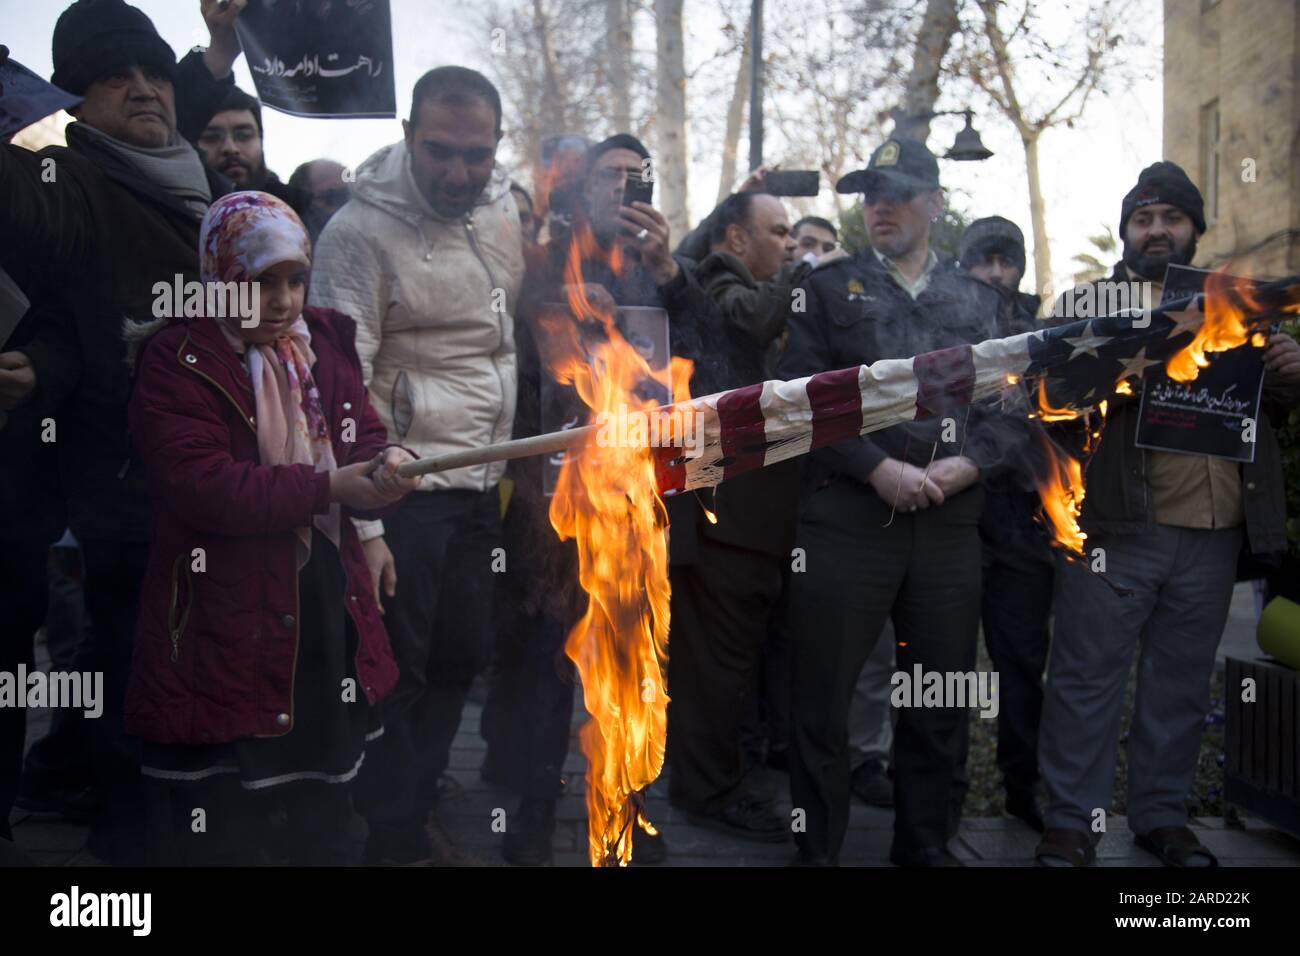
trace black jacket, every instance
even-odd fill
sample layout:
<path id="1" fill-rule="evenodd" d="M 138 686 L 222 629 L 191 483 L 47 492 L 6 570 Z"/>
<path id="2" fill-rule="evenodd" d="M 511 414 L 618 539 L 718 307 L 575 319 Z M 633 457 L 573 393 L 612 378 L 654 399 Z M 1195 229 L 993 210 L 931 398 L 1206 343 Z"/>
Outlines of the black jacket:
<path id="1" fill-rule="evenodd" d="M 953 260 L 940 258 L 925 289 L 915 301 L 901 288 L 870 249 L 814 269 L 800 288 L 806 292 L 805 309 L 791 314 L 787 344 L 778 365 L 778 374 L 786 380 L 888 359 L 911 357 L 929 351 L 998 337 L 1002 300 L 993 288 L 957 268 Z M 835 475 L 845 475 L 865 483 L 878 464 L 890 456 L 924 468 L 937 442 L 936 458 L 962 454 L 972 459 L 985 474 L 1006 461 L 1009 447 L 997 413 L 989 403 L 972 405 L 953 442 L 944 442 L 942 418 L 900 424 L 811 452 L 805 471 L 806 482 L 814 488 Z"/>
<path id="2" fill-rule="evenodd" d="M 789 265 L 770 281 L 758 282 L 740 260 L 727 252 L 714 252 L 701 262 L 695 274 L 710 304 L 697 323 L 701 347 L 692 381 L 692 395 L 699 396 L 762 382 L 774 376 L 773 361 L 776 344 L 784 334 L 797 287 L 810 271 L 805 262 Z M 668 500 L 672 522 L 671 555 L 674 564 L 690 563 L 696 558 L 698 536 L 740 548 L 788 558 L 793 545 L 799 481 L 799 461 L 791 459 L 732 478 L 711 490 L 698 492 L 718 520 L 709 522 L 694 495 L 681 495 Z"/>
<path id="3" fill-rule="evenodd" d="M 78 537 L 140 542 L 148 541 L 148 502 L 142 469 L 133 461 L 125 418 L 130 382 L 122 333 L 124 319 L 153 319 L 154 283 L 197 280 L 199 219 L 181 201 L 146 179 L 120 157 L 75 134 L 75 124 L 69 128 L 70 148 L 52 147 L 37 154 L 15 146 L 0 147 L 0 261 L 20 260 L 46 273 L 58 289 L 59 305 L 43 303 L 44 315 L 31 340 L 19 349 L 29 355 L 38 377 L 31 412 L 54 418 L 69 525 Z M 53 182 L 42 176 L 46 159 L 53 160 Z M 220 184 L 208 177 L 216 196 L 222 193 Z"/>

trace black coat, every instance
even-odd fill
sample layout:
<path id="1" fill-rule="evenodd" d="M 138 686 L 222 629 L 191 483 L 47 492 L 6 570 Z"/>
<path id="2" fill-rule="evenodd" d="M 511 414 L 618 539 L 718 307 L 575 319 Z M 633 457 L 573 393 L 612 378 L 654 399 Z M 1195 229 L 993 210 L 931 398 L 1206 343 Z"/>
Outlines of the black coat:
<path id="1" fill-rule="evenodd" d="M 121 158 L 69 129 L 71 147 L 51 147 L 37 154 L 15 146 L 0 147 L 0 261 L 23 261 L 44 272 L 58 288 L 59 304 L 43 303 L 44 319 L 23 347 L 38 375 L 33 410 L 56 421 L 57 446 L 70 527 L 78 537 L 140 542 L 148 541 L 148 503 L 143 472 L 132 457 L 125 415 L 131 381 L 122 334 L 124 320 L 152 320 L 155 283 L 198 280 L 198 217 L 177 198 L 147 180 Z M 216 196 L 223 190 L 209 177 Z"/>

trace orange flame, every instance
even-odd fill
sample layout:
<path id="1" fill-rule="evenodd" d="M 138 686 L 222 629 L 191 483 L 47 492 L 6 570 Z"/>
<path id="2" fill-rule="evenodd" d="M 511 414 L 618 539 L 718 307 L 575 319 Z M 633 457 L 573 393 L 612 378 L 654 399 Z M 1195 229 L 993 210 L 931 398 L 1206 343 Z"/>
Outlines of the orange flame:
<path id="1" fill-rule="evenodd" d="M 1134 393 L 1132 386 L 1127 379 L 1122 379 L 1115 385 L 1115 393 L 1119 395 L 1132 396 Z"/>
<path id="2" fill-rule="evenodd" d="M 1055 407 L 1051 405 L 1047 397 L 1045 385 L 1046 377 L 1039 377 L 1037 389 L 1038 416 L 1041 421 L 1048 422 L 1070 421 L 1080 418 L 1081 412 L 1067 407 Z"/>
<path id="3" fill-rule="evenodd" d="M 587 797 L 591 865 L 625 865 L 631 861 L 633 826 L 656 832 L 642 811 L 641 792 L 661 773 L 664 757 L 668 697 L 665 688 L 669 610 L 666 527 L 668 515 L 657 492 L 651 448 L 647 442 L 598 442 L 594 436 L 583 449 L 566 457 L 550 509 L 550 520 L 560 539 L 575 538 L 579 551 L 579 582 L 589 597 L 587 610 L 568 636 L 565 650 L 580 672 L 586 708 L 593 718 L 581 730 L 581 744 L 588 760 Z M 622 267 L 619 247 L 603 251 L 584 222 L 575 223 L 565 270 L 569 315 L 542 321 L 548 346 L 542 349 L 558 381 L 572 383 L 592 413 L 657 415 L 655 403 L 637 396 L 636 387 L 654 374 L 640 354 L 617 332 L 611 303 L 583 284 L 582 261 L 600 258 L 617 271 Z M 671 371 L 676 385 L 690 381 L 691 362 L 674 359 Z M 600 332 L 595 341 L 584 341 L 580 323 Z"/>
<path id="4" fill-rule="evenodd" d="M 1169 377 L 1180 382 L 1189 382 L 1196 378 L 1199 371 L 1209 365 L 1208 353 L 1224 351 L 1244 345 L 1252 336 L 1244 320 L 1247 314 L 1258 311 L 1261 307 L 1253 295 L 1253 284 L 1247 280 L 1216 271 L 1207 277 L 1203 302 L 1204 320 L 1190 344 L 1169 358 L 1166 367 Z"/>
<path id="5" fill-rule="evenodd" d="M 1085 494 L 1085 489 L 1080 461 L 1060 451 L 1051 440 L 1043 436 L 1041 443 L 1047 458 L 1046 474 L 1038 481 L 1037 488 L 1043 507 L 1043 514 L 1050 525 L 1055 543 L 1078 555 L 1082 555 L 1086 534 L 1081 531 L 1078 523 Z"/>

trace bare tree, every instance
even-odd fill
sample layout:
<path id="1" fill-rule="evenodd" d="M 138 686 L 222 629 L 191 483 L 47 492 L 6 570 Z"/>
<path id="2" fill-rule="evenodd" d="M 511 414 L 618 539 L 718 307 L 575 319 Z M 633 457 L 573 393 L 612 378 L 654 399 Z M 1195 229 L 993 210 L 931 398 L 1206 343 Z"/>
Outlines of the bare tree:
<path id="1" fill-rule="evenodd" d="M 672 235 L 680 237 L 689 232 L 687 142 L 686 76 L 682 19 L 683 0 L 654 0 L 656 27 L 656 105 L 655 126 L 657 147 L 656 154 L 656 176 L 660 185 L 660 209 L 668 222 Z"/>
<path id="2" fill-rule="evenodd" d="M 925 12 L 916 35 L 911 66 L 905 86 L 901 106 L 893 112 L 894 124 L 893 135 L 925 142 L 930 134 L 931 116 L 939 96 L 939 82 L 944 59 L 959 28 L 958 0 L 927 0 Z"/>
<path id="3" fill-rule="evenodd" d="M 954 69 L 969 78 L 1009 120 L 1020 135 L 1025 155 L 1032 227 L 1037 292 L 1048 302 L 1052 295 L 1052 267 L 1038 152 L 1042 133 L 1059 125 L 1070 126 L 1082 116 L 1092 93 L 1101 89 L 1104 76 L 1118 58 L 1121 37 L 1116 30 L 1116 0 L 1090 0 L 1082 25 L 1075 33 L 1075 42 L 1063 45 L 1036 32 L 1033 0 L 1026 0 L 1018 17 L 1005 27 L 1000 18 L 1003 0 L 976 0 L 980 21 L 965 32 L 964 55 Z M 1028 101 L 1025 92 L 1030 88 L 1051 91 Z M 1035 79 L 1022 85 L 1022 78 L 1032 73 Z"/>
<path id="4" fill-rule="evenodd" d="M 723 142 L 717 202 L 721 203 L 730 193 L 737 179 L 737 158 L 740 134 L 748 102 L 751 58 L 750 31 L 747 25 L 741 43 L 741 54 L 734 85 L 728 108 Z"/>
<path id="5" fill-rule="evenodd" d="M 629 131 L 632 127 L 632 108 L 631 75 L 633 53 L 631 12 L 628 0 L 605 0 L 606 43 L 609 51 L 607 58 L 612 108 L 611 118 L 614 128 L 619 131 Z"/>

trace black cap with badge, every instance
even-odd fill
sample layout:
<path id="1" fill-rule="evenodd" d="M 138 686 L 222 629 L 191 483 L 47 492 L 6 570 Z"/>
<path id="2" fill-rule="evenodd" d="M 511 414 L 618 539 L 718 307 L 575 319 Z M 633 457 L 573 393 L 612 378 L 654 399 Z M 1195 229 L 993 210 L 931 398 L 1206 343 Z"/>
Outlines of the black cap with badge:
<path id="1" fill-rule="evenodd" d="M 849 173 L 836 182 L 836 191 L 842 194 L 864 193 L 875 186 L 888 185 L 916 192 L 932 191 L 940 187 L 937 161 L 923 143 L 911 139 L 891 138 L 873 152 L 866 168 Z"/>

